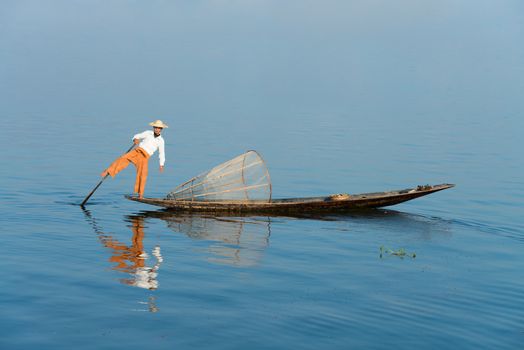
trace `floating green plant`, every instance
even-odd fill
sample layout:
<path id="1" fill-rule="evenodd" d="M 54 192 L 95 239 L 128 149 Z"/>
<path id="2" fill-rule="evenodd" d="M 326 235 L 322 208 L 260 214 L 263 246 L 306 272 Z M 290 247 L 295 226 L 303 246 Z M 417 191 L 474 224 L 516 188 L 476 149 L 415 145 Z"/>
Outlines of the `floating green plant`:
<path id="1" fill-rule="evenodd" d="M 398 249 L 396 250 L 381 246 L 380 249 L 380 258 L 382 258 L 384 254 L 397 256 L 401 258 L 407 257 L 416 258 L 416 253 L 414 252 L 412 253 L 408 252 L 403 248 Z"/>

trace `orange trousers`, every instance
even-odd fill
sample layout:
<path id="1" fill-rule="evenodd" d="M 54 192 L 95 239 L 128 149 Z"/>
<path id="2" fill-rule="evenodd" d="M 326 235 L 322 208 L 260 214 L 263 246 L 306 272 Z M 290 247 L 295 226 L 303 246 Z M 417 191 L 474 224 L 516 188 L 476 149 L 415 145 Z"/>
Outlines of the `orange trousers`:
<path id="1" fill-rule="evenodd" d="M 130 162 L 134 164 L 136 168 L 136 179 L 135 183 L 134 192 L 138 193 L 141 196 L 143 196 L 148 174 L 148 164 L 149 154 L 143 149 L 138 147 L 115 160 L 106 170 L 109 175 L 113 177 L 128 166 Z"/>

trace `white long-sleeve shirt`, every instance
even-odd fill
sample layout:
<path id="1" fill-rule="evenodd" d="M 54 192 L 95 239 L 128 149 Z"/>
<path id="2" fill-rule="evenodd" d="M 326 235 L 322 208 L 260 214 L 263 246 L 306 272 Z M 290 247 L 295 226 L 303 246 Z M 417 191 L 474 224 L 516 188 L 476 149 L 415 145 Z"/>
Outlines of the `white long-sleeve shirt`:
<path id="1" fill-rule="evenodd" d="M 153 130 L 147 130 L 143 132 L 135 135 L 134 134 L 133 139 L 137 139 L 141 141 L 137 146 L 144 149 L 151 157 L 158 148 L 159 151 L 159 160 L 160 166 L 164 166 L 165 160 L 164 144 L 164 140 L 161 136 L 155 137 Z"/>

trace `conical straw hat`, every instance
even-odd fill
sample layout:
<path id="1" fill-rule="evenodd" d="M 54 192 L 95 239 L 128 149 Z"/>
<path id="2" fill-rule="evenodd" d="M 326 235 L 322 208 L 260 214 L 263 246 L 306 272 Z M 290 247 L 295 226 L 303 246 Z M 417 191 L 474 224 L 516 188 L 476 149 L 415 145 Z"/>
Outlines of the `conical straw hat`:
<path id="1" fill-rule="evenodd" d="M 168 128 L 168 125 L 164 124 L 161 120 L 157 120 L 148 124 L 151 125 L 149 126 L 164 128 Z"/>

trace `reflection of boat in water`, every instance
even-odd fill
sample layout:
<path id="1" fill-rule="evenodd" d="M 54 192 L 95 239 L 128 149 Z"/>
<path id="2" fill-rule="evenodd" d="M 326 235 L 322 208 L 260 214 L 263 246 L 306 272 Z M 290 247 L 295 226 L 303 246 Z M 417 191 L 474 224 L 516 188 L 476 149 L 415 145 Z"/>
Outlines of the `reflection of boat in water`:
<path id="1" fill-rule="evenodd" d="M 167 226 L 173 231 L 183 233 L 192 239 L 212 242 L 206 249 L 212 255 L 208 260 L 212 262 L 237 266 L 253 266 L 261 259 L 263 252 L 267 247 L 271 230 L 269 218 L 261 217 L 206 216 L 205 215 L 177 214 L 167 211 L 149 211 L 138 214 L 144 217 L 158 218 L 166 222 Z"/>
<path id="2" fill-rule="evenodd" d="M 129 277 L 120 279 L 121 283 L 141 288 L 153 290 L 158 288 L 158 283 L 157 278 L 158 274 L 158 270 L 163 260 L 159 246 L 155 246 L 152 250 L 151 254 L 155 260 L 153 266 L 148 266 L 147 263 L 150 258 L 149 254 L 145 251 L 143 243 L 144 237 L 144 218 L 139 216 L 130 217 L 131 226 L 131 230 L 133 234 L 131 244 L 125 244 L 117 240 L 113 236 L 103 232 L 90 213 L 87 209 L 83 208 L 84 213 L 97 234 L 100 241 L 105 247 L 110 249 L 112 254 L 109 259 L 114 265 L 111 269 L 129 274 Z"/>
<path id="3" fill-rule="evenodd" d="M 155 218 L 163 220 L 171 230 L 185 234 L 191 239 L 211 242 L 205 249 L 210 255 L 209 262 L 245 267 L 254 266 L 262 260 L 264 251 L 269 245 L 272 222 L 290 219 L 324 221 L 329 228 L 335 231 L 340 230 L 346 231 L 350 228 L 360 225 L 372 228 L 378 225 L 381 229 L 385 226 L 392 230 L 402 232 L 408 225 L 420 234 L 419 238 L 425 240 L 437 235 L 441 237 L 449 235 L 448 222 L 437 217 L 430 217 L 391 210 L 381 209 L 370 209 L 345 213 L 290 215 L 284 217 L 280 215 L 268 216 L 254 216 L 223 212 L 210 215 L 191 213 L 178 213 L 163 209 L 156 211 L 144 211 L 135 215 L 147 218 Z"/>

